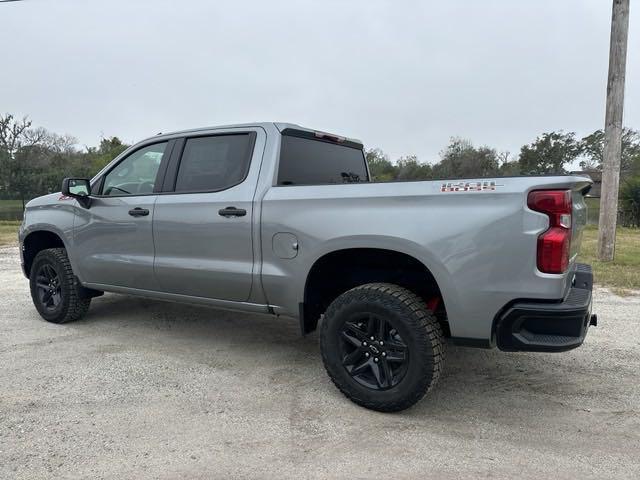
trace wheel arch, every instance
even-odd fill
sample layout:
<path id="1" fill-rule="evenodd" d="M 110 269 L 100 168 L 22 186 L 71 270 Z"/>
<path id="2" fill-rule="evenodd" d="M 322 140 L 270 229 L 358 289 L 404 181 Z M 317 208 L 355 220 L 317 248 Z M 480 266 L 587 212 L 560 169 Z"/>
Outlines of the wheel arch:
<path id="1" fill-rule="evenodd" d="M 63 235 L 59 232 L 49 229 L 41 228 L 43 229 L 34 229 L 28 232 L 24 237 L 22 241 L 22 255 L 25 275 L 29 278 L 32 263 L 38 253 L 43 250 L 50 248 L 64 248 L 68 251 Z"/>
<path id="2" fill-rule="evenodd" d="M 341 248 L 327 249 L 314 260 L 306 275 L 302 300 L 299 306 L 300 327 L 303 334 L 309 333 L 316 329 L 320 316 L 331 302 L 341 294 L 350 289 L 367 283 L 382 282 L 392 283 L 405 287 L 417 294 L 426 302 L 437 311 L 445 332 L 449 332 L 446 317 L 446 287 L 439 280 L 442 276 L 439 268 L 432 269 L 421 259 L 416 256 L 413 248 L 397 248 L 397 241 L 391 249 L 387 241 L 380 243 L 362 243 L 342 245 Z"/>

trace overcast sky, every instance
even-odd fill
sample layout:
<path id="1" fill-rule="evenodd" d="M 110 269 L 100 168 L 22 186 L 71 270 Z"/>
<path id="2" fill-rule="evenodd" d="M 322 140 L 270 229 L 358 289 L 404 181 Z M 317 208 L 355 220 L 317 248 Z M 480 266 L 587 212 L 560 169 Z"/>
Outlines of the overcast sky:
<path id="1" fill-rule="evenodd" d="M 94 0 L 25 0 L 0 4 L 0 111 L 29 116 L 36 125 L 77 137 L 82 144 L 95 145 L 101 136 L 117 135 L 131 143 L 153 134 L 183 128 L 253 121 L 285 121 L 358 138 L 368 147 L 380 147 L 393 158 L 414 153 L 423 161 L 434 161 L 453 135 L 517 154 L 521 145 L 532 141 L 540 132 L 562 129 L 583 135 L 603 126 L 611 10 L 611 0 L 571 0 L 329 1 Z M 640 10 L 632 5 L 629 43 L 624 124 L 640 130 Z"/>

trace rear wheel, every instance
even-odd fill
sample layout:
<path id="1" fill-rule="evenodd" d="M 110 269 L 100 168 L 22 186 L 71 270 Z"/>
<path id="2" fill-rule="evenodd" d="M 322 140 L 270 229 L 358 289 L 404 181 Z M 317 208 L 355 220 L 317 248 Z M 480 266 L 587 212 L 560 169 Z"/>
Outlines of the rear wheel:
<path id="1" fill-rule="evenodd" d="M 404 410 L 419 401 L 437 381 L 440 375 L 444 359 L 444 341 L 440 325 L 433 314 L 419 297 L 407 289 L 391 284 L 378 283 L 364 285 L 350 290 L 339 297 L 329 306 L 324 318 L 321 333 L 321 349 L 325 367 L 334 384 L 352 401 L 367 408 L 387 412 Z"/>
<path id="2" fill-rule="evenodd" d="M 81 296 L 81 287 L 73 272 L 65 250 L 61 248 L 45 249 L 38 253 L 33 261 L 30 273 L 30 289 L 33 302 L 40 315 L 46 320 L 53 323 L 64 323 L 81 318 L 88 310 L 91 299 Z"/>

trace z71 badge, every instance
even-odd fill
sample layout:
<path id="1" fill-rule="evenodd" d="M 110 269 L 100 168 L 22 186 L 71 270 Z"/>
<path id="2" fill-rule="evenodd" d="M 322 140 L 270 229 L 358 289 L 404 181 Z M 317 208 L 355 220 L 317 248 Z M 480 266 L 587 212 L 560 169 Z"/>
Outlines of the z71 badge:
<path id="1" fill-rule="evenodd" d="M 488 181 L 474 181 L 448 182 L 442 183 L 440 190 L 442 192 L 462 192 L 485 191 L 494 191 L 498 188 L 505 185 L 498 185 L 493 179 Z"/>

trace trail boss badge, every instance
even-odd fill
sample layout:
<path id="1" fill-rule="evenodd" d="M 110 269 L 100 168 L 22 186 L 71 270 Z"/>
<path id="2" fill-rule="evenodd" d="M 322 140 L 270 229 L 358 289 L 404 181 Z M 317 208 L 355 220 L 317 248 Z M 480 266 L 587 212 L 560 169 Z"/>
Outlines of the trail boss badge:
<path id="1" fill-rule="evenodd" d="M 466 181 L 456 182 L 446 182 L 442 183 L 440 190 L 442 192 L 462 192 L 485 191 L 495 191 L 497 187 L 501 187 L 505 185 L 496 184 L 496 182 L 492 180 L 486 181 L 474 181 L 470 182 Z"/>

